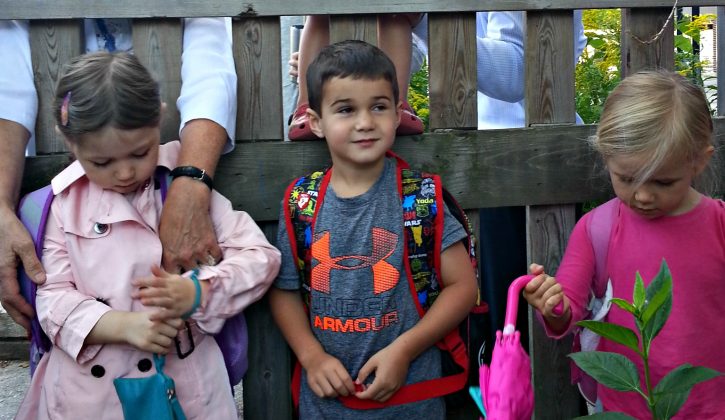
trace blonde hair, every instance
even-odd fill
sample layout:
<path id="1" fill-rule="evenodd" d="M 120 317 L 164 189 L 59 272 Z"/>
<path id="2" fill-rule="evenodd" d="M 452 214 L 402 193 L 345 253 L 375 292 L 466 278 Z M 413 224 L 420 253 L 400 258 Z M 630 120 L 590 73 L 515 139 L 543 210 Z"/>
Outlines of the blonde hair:
<path id="1" fill-rule="evenodd" d="M 625 78 L 610 94 L 606 100 L 596 134 L 588 140 L 601 155 L 605 161 L 612 156 L 645 154 L 649 156 L 648 162 L 634 176 L 636 185 L 644 182 L 667 161 L 674 156 L 681 156 L 693 164 L 702 158 L 702 153 L 709 145 L 713 145 L 713 124 L 707 100 L 701 89 L 677 73 L 664 71 L 645 71 Z M 715 188 L 715 184 L 708 187 Z"/>

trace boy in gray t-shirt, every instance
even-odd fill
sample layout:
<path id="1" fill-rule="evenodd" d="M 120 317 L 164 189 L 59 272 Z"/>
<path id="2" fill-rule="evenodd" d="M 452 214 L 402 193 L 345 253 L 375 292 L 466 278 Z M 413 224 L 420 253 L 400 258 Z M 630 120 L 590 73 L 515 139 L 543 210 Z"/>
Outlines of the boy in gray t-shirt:
<path id="1" fill-rule="evenodd" d="M 300 291 L 301 285 L 287 233 L 284 213 L 280 216 L 278 244 L 283 256 L 281 271 L 270 293 L 270 305 L 276 321 L 303 368 L 300 393 L 299 418 L 393 418 L 401 415 L 443 419 L 446 407 L 440 398 L 369 410 L 354 410 L 346 407 L 336 398 L 349 396 L 384 403 L 402 386 L 441 377 L 440 350 L 434 345 L 465 318 L 478 297 L 475 276 L 462 240 L 467 235 L 459 222 L 445 209 L 440 261 L 443 290 L 423 318 L 419 317 L 403 259 L 404 252 L 403 215 L 395 159 L 385 157 L 394 140 L 401 113 L 394 66 L 381 50 L 362 41 L 344 41 L 325 48 L 310 66 L 307 75 L 311 129 L 318 136 L 326 139 L 333 163 L 324 201 L 320 200 L 310 246 L 314 275 L 311 283 L 309 315 L 305 311 Z"/>

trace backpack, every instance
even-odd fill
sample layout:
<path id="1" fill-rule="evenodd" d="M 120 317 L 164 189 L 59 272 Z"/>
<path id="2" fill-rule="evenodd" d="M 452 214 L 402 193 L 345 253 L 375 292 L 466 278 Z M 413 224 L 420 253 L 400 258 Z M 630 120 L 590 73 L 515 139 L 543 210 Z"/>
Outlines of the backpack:
<path id="1" fill-rule="evenodd" d="M 444 216 L 443 205 L 447 205 L 451 213 L 463 226 L 468 236 L 464 242 L 477 277 L 477 262 L 475 254 L 475 242 L 468 219 L 453 197 L 444 189 L 439 176 L 410 169 L 407 163 L 389 151 L 386 156 L 396 158 L 398 189 L 403 207 L 404 261 L 410 288 L 418 313 L 422 317 L 438 296 L 443 286 L 440 280 L 440 257 Z M 470 368 L 468 355 L 481 344 L 482 334 L 472 335 L 470 329 L 482 324 L 472 319 L 488 312 L 488 306 L 481 299 L 464 321 L 436 345 L 442 350 L 442 377 L 403 386 L 385 403 L 368 400 L 361 400 L 353 396 L 338 398 L 346 407 L 356 409 L 373 409 L 408 403 L 456 393 L 461 401 L 467 401 L 468 397 L 461 391 L 468 381 L 469 371 L 478 370 Z M 322 205 L 331 174 L 328 168 L 299 178 L 291 183 L 286 190 L 283 205 L 287 232 L 302 287 L 303 301 L 308 309 L 311 302 L 311 273 L 312 267 L 311 247 L 317 211 Z M 292 380 L 293 405 L 298 406 L 301 374 L 301 365 L 297 363 Z"/>
<path id="2" fill-rule="evenodd" d="M 619 199 L 614 198 L 594 209 L 587 222 L 586 230 L 592 244 L 595 258 L 595 273 L 592 285 L 590 301 L 587 308 L 589 312 L 588 319 L 600 321 L 604 319 L 608 313 L 611 306 L 612 287 L 607 268 L 607 262 L 608 248 L 615 221 L 618 216 Z M 583 371 L 572 360 L 571 365 L 571 382 L 577 385 L 581 394 L 589 405 L 595 406 L 597 401 L 597 382 Z M 572 345 L 572 352 L 587 351 L 595 351 L 600 340 L 600 336 L 589 330 L 577 327 L 574 331 L 574 337 Z"/>
<path id="3" fill-rule="evenodd" d="M 248 336 L 246 323 L 243 312 L 225 320 L 223 328 L 214 336 L 222 352 L 232 388 L 238 384 L 246 372 L 248 366 L 247 355 Z M 35 246 L 36 254 L 40 260 L 42 256 L 45 228 L 54 195 L 50 184 L 40 189 L 32 192 L 23 197 L 18 206 L 18 216 L 30 234 Z M 32 376 L 38 363 L 44 354 L 51 350 L 52 344 L 40 326 L 37 315 L 31 320 L 30 341 L 30 371 Z M 22 294 L 35 310 L 36 285 L 20 265 L 18 272 L 18 279 Z M 156 168 L 155 181 L 161 193 L 162 201 L 165 201 L 167 189 L 171 181 L 170 171 L 164 167 L 160 166 Z"/>

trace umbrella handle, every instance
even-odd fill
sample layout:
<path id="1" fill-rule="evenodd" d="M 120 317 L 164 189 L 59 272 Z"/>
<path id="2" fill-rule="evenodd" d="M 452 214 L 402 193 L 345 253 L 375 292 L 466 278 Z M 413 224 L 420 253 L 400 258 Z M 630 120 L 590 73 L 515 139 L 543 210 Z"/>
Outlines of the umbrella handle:
<path id="1" fill-rule="evenodd" d="M 513 281 L 509 287 L 508 291 L 505 321 L 503 332 L 504 335 L 514 334 L 517 317 L 519 298 L 520 293 L 527 283 L 531 281 L 536 276 L 528 274 L 519 277 Z"/>

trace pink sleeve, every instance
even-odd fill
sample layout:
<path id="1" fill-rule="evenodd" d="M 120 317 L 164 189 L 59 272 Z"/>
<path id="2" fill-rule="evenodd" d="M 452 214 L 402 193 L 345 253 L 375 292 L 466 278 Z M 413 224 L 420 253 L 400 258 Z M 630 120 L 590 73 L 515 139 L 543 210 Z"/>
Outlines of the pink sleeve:
<path id="1" fill-rule="evenodd" d="M 590 291 L 595 273 L 595 259 L 592 244 L 586 229 L 586 225 L 591 213 L 583 216 L 576 225 L 569 239 L 564 256 L 555 276 L 556 280 L 560 283 L 571 305 L 572 316 L 570 323 L 564 333 L 559 334 L 549 329 L 544 321 L 547 336 L 558 339 L 568 334 L 576 322 L 582 320 L 587 313 L 586 307 L 589 301 Z M 544 319 L 538 313 L 540 320 Z"/>
<path id="2" fill-rule="evenodd" d="M 101 317 L 112 308 L 80 292 L 76 289 L 76 280 L 71 269 L 71 263 L 67 250 L 61 221 L 57 219 L 59 200 L 55 199 L 51 206 L 51 213 L 47 223 L 42 258 L 42 262 L 47 274 L 47 281 L 37 289 L 36 310 L 41 326 L 54 345 L 62 350 L 79 363 L 83 363 L 93 358 L 101 348 L 101 345 L 83 346 L 85 339 Z"/>
<path id="3" fill-rule="evenodd" d="M 261 230 L 246 212 L 233 210 L 230 201 L 214 191 L 210 210 L 220 246 L 223 252 L 223 260 L 215 266 L 202 266 L 199 276 L 199 280 L 209 280 L 210 286 L 207 296 L 201 307 L 193 316 L 202 330 L 208 333 L 216 333 L 222 328 L 225 319 L 243 311 L 247 306 L 261 298 L 270 286 L 279 271 L 280 263 L 280 252 L 269 243 Z"/>

